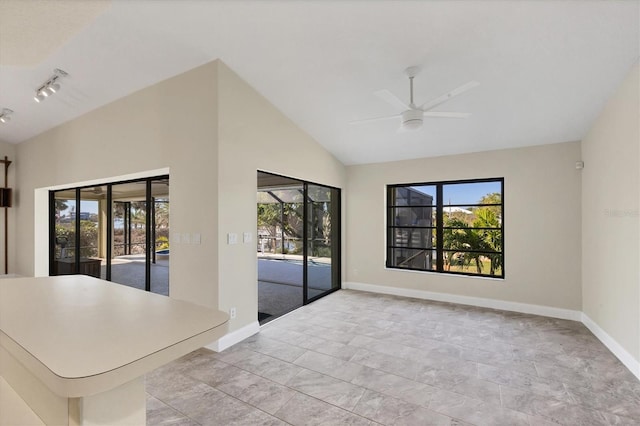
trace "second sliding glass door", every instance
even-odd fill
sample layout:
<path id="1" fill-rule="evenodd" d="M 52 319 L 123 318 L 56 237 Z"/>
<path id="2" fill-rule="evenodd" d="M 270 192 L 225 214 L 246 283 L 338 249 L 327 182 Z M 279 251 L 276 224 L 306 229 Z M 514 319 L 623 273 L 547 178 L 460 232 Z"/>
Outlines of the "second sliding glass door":
<path id="1" fill-rule="evenodd" d="M 263 172 L 258 172 L 257 210 L 258 214 L 258 285 L 259 301 L 258 318 L 261 323 L 265 323 L 329 293 L 340 288 L 340 193 L 339 189 Z"/>

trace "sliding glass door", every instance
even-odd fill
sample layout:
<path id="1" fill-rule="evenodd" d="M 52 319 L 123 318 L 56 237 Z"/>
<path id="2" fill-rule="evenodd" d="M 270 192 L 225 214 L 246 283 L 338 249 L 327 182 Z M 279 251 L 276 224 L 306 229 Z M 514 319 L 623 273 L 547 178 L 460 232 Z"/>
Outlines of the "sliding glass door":
<path id="1" fill-rule="evenodd" d="M 169 295 L 169 176 L 153 178 L 55 191 L 50 192 L 50 260 L 50 275 L 85 274 L 133 287 L 165 295 Z"/>
<path id="2" fill-rule="evenodd" d="M 340 193 L 339 189 L 263 172 L 258 172 L 257 212 L 258 220 L 258 283 L 259 303 L 258 318 L 261 323 L 267 322 L 333 291 L 340 288 Z"/>

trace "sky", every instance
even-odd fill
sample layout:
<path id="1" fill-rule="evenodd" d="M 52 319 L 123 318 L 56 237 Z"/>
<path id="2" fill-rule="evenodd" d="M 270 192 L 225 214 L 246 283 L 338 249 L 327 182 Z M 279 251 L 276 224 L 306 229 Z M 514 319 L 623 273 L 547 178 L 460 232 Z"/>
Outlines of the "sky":
<path id="1" fill-rule="evenodd" d="M 496 192 L 501 193 L 501 182 L 484 182 L 480 183 L 456 184 L 443 185 L 443 205 L 462 205 L 477 204 L 484 195 Z M 436 186 L 414 186 L 414 188 L 422 192 L 433 196 L 435 204 L 436 194 Z"/>
<path id="2" fill-rule="evenodd" d="M 99 203 L 96 201 L 86 201 L 88 200 L 82 201 L 81 199 L 81 206 L 80 213 L 89 213 L 98 214 L 98 209 Z M 61 211 L 61 216 L 68 216 L 73 209 L 75 212 L 75 204 L 76 206 L 75 200 L 65 200 L 67 205 L 67 209 Z"/>

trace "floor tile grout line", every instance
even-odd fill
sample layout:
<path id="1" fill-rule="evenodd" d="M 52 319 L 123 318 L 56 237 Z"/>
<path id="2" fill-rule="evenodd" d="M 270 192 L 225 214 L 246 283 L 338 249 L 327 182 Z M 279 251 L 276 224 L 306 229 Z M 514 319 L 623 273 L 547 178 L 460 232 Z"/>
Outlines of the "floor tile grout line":
<path id="1" fill-rule="evenodd" d="M 215 389 L 223 393 L 229 397 L 256 409 L 270 416 L 281 420 L 285 423 L 290 425 L 292 424 L 285 421 L 285 420 L 275 415 L 275 413 L 272 414 L 257 406 L 247 401 L 244 401 L 237 397 L 231 394 L 224 390 L 214 386 L 211 386 Z M 293 397 L 293 395 L 287 399 L 282 405 L 283 406 L 287 404 Z M 255 375 L 263 379 L 268 380 L 276 384 L 280 385 L 280 384 L 264 377 Z M 280 386 L 285 386 L 284 384 Z M 245 371 L 247 370 L 242 370 Z M 256 373 L 251 373 L 254 374 Z"/>
<path id="2" fill-rule="evenodd" d="M 174 411 L 183 415 L 183 417 L 187 418 L 197 424 L 201 426 L 203 425 L 181 411 L 177 409 L 172 405 L 160 398 L 152 394 L 148 394 L 150 395 L 161 402 L 165 405 L 170 408 Z M 214 389 L 216 388 L 211 387 Z"/>
<path id="3" fill-rule="evenodd" d="M 364 417 L 352 411 L 323 400 L 301 391 L 295 388 L 291 387 L 285 383 L 280 383 L 276 382 L 269 378 L 255 372 L 248 370 L 234 364 L 234 367 L 252 374 L 296 392 L 297 392 L 332 406 L 343 411 L 356 415 L 360 417 Z M 276 417 L 277 416 L 268 413 L 258 407 L 256 407 L 229 394 L 224 391 L 210 385 L 196 378 L 194 379 L 211 387 L 221 392 L 246 404 L 256 408 L 272 416 Z M 334 379 L 342 381 L 345 383 L 360 387 L 366 389 L 362 387 L 351 383 L 338 378 L 334 377 L 312 369 L 296 365 L 302 369 L 307 370 L 330 377 Z M 261 354 L 267 356 L 269 355 L 263 354 Z"/>
<path id="4" fill-rule="evenodd" d="M 192 376 L 185 376 L 190 378 L 215 390 L 223 394 L 228 397 L 236 400 L 240 402 L 256 409 L 272 417 L 277 418 L 288 424 L 290 424 L 282 419 L 246 401 L 244 401 L 233 395 L 224 390 L 220 389 L 216 386 L 213 386 L 199 379 Z M 175 411 L 183 415 L 193 421 L 199 425 L 203 425 L 186 414 L 177 409 L 172 405 L 165 401 L 151 394 L 150 395 L 159 400 L 166 405 Z M 280 385 L 280 384 L 269 379 L 265 377 L 252 373 L 253 374 L 264 379 Z M 287 403 L 293 396 L 292 395 L 283 405 Z"/>

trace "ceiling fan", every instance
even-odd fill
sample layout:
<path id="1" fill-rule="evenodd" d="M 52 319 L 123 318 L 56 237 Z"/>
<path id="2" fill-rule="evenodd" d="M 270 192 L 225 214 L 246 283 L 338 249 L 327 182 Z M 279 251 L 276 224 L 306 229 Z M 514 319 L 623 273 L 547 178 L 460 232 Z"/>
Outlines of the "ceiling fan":
<path id="1" fill-rule="evenodd" d="M 400 118 L 401 120 L 400 130 L 415 130 L 422 127 L 424 117 L 447 118 L 465 118 L 469 116 L 469 113 L 448 112 L 430 111 L 434 108 L 467 91 L 479 85 L 478 81 L 471 81 L 445 94 L 423 104 L 418 106 L 414 103 L 413 88 L 413 78 L 421 71 L 419 67 L 413 66 L 406 69 L 405 72 L 409 79 L 410 95 L 409 105 L 399 99 L 396 95 L 385 89 L 377 91 L 374 94 L 394 107 L 400 112 L 394 115 L 360 120 L 352 121 L 351 124 L 358 124 Z"/>

